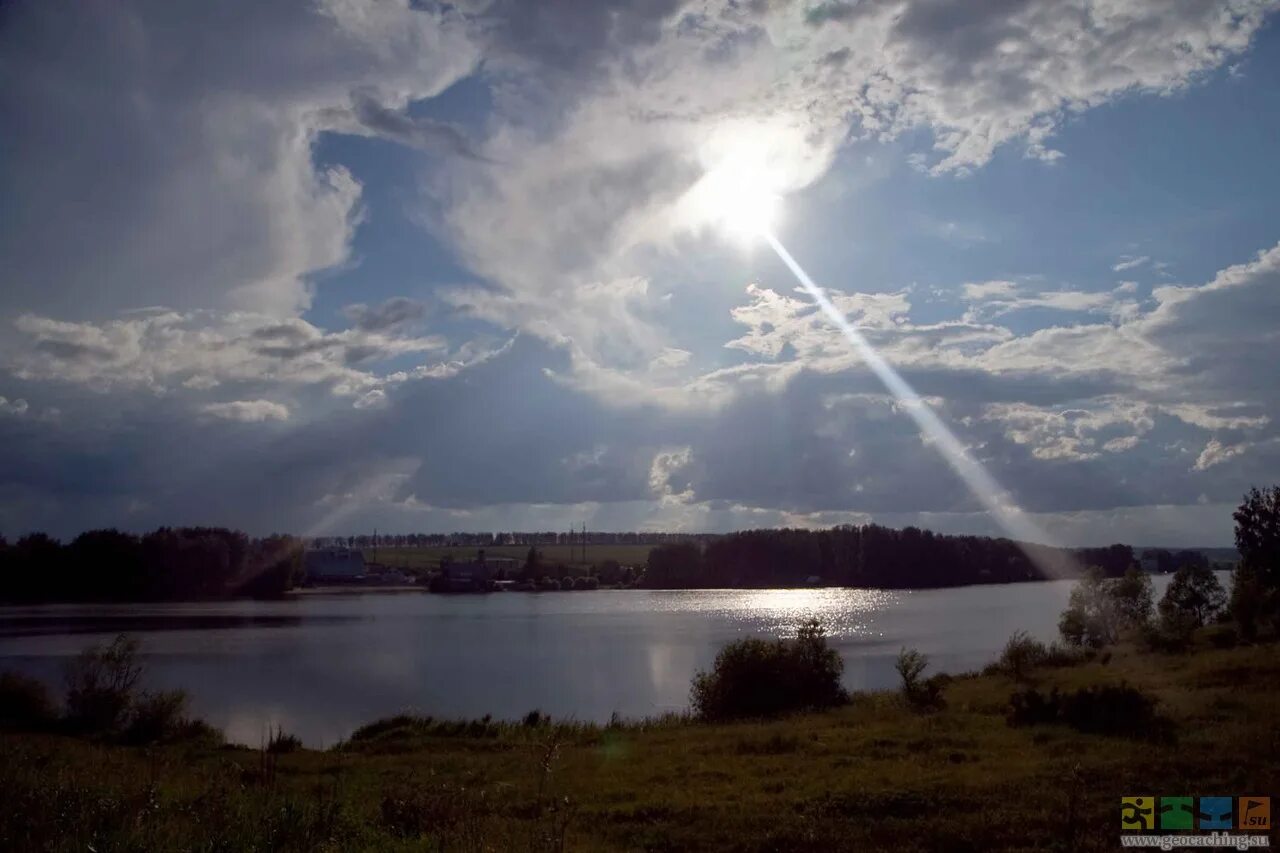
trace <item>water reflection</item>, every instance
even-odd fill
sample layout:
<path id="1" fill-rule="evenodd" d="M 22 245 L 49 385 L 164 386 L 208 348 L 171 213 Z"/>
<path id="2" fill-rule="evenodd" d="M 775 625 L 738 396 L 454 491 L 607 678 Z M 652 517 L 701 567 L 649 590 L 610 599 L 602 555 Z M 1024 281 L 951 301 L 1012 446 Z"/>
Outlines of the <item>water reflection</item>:
<path id="1" fill-rule="evenodd" d="M 62 664 L 90 642 L 109 640 L 120 629 L 140 635 L 152 685 L 188 689 L 196 711 L 240 742 L 258 744 L 270 726 L 281 726 L 312 744 L 332 744 L 365 722 L 402 711 L 457 717 L 516 718 L 535 708 L 556 716 L 605 721 L 614 711 L 633 718 L 686 708 L 692 674 L 709 666 L 724 643 L 744 635 L 791 636 L 807 618 L 821 618 L 846 663 L 845 685 L 853 690 L 894 686 L 893 660 L 902 646 L 913 646 L 930 655 L 936 668 L 953 671 L 978 667 L 995 657 L 1012 631 L 1022 629 L 1051 640 L 1071 584 L 1057 582 L 943 590 L 894 591 L 814 589 L 726 591 L 613 591 L 442 597 L 418 593 L 300 597 L 293 601 L 98 607 L 0 608 L 0 668 L 15 668 L 59 684 Z M 1158 596 L 1168 579 L 1156 578 Z"/>

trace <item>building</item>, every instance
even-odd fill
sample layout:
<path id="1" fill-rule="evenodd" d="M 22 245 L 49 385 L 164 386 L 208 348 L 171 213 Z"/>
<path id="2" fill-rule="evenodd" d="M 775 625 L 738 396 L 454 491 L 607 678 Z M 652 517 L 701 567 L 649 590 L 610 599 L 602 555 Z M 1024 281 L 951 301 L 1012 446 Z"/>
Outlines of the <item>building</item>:
<path id="1" fill-rule="evenodd" d="M 304 583 L 311 585 L 331 583 L 353 583 L 363 581 L 366 571 L 365 563 L 362 551 L 335 547 L 333 548 L 311 549 L 304 553 Z"/>
<path id="2" fill-rule="evenodd" d="M 439 575 L 433 579 L 431 586 L 432 591 L 445 592 L 474 592 L 489 591 L 494 588 L 494 582 L 512 579 L 519 570 L 519 561 L 512 558 L 486 558 L 484 550 L 480 548 L 474 560 L 463 562 L 445 558 L 441 562 Z"/>

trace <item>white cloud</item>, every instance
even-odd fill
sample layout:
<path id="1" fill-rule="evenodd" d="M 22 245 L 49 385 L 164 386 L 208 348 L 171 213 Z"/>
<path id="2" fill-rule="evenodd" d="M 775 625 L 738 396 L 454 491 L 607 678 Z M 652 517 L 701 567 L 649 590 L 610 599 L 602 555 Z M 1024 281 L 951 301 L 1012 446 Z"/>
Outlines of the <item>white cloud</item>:
<path id="1" fill-rule="evenodd" d="M 1201 471 L 1206 470 L 1248 450 L 1249 444 L 1240 444 L 1225 446 L 1215 437 L 1208 442 L 1196 460 L 1194 470 Z"/>
<path id="2" fill-rule="evenodd" d="M 28 412 L 29 406 L 26 400 L 21 398 L 10 400 L 0 395 L 0 414 L 6 415 L 17 416 L 25 415 Z"/>
<path id="3" fill-rule="evenodd" d="M 1130 270 L 1141 266 L 1145 264 L 1150 260 L 1149 256 L 1134 256 L 1124 255 L 1112 266 L 1112 270 L 1117 272 Z"/>
<path id="4" fill-rule="evenodd" d="M 706 230 L 688 215 L 688 192 L 734 138 L 766 152 L 773 180 L 782 190 L 802 188 L 824 174 L 847 139 L 890 139 L 918 129 L 932 133 L 934 152 L 921 160 L 935 174 L 961 173 L 985 164 L 1000 145 L 1021 144 L 1032 158 L 1055 160 L 1051 139 L 1064 116 L 1137 91 L 1158 94 L 1174 92 L 1246 48 L 1273 0 L 1169 4 L 1163 0 L 1029 0 L 1010 6 L 956 2 L 819 4 L 709 2 L 626 4 L 612 27 L 578 3 L 530 17 L 529 26 L 562 38 L 507 41 L 486 67 L 499 82 L 498 118 L 480 161 L 465 162 L 428 182 L 427 190 L 443 203 L 429 222 L 492 287 L 456 292 L 452 302 L 489 321 L 575 347 L 573 381 L 619 370 L 644 385 L 641 369 L 668 347 L 693 349 L 661 323 L 663 290 L 650 286 L 664 254 Z M 1109 313 L 1116 302 L 1111 294 L 1043 293 L 1035 304 L 1057 310 Z M 573 78 L 559 78 L 551 91 L 533 70 L 560 63 L 575 33 L 583 40 Z M 496 3 L 494 15 L 514 14 L 512 4 Z"/>
<path id="5" fill-rule="evenodd" d="M 286 406 L 271 401 L 258 399 L 260 400 L 244 400 L 206 404 L 201 407 L 201 411 L 214 417 L 248 423 L 271 421 L 284 421 L 289 419 L 290 413 Z"/>
<path id="6" fill-rule="evenodd" d="M 974 301 L 991 299 L 1008 298 L 1015 296 L 1020 288 L 1018 283 L 1006 280 L 995 280 L 986 282 L 966 283 L 962 286 L 962 292 L 965 299 Z"/>
<path id="7" fill-rule="evenodd" d="M 662 506 L 690 504 L 695 497 L 692 487 L 688 481 L 688 469 L 693 460 L 691 447 L 685 447 L 662 450 L 654 455 L 649 472 L 649 489 Z"/>
<path id="8" fill-rule="evenodd" d="M 410 337 L 358 328 L 329 333 L 301 319 L 281 320 L 260 314 L 156 311 L 100 323 L 73 323 L 27 314 L 13 322 L 18 337 L 10 337 L 0 351 L 0 363 L 15 376 L 28 380 L 55 380 L 105 390 L 114 387 L 143 387 L 159 392 L 181 387 L 194 391 L 207 390 L 229 382 L 327 386 L 340 395 L 358 395 L 380 384 L 382 379 L 367 366 L 398 356 L 446 352 L 448 343 L 438 336 Z"/>
<path id="9" fill-rule="evenodd" d="M 312 275 L 348 261 L 353 230 L 361 218 L 361 185 L 345 167 L 316 163 L 315 144 L 325 130 L 378 133 L 356 115 L 357 103 L 373 103 L 386 113 L 402 112 L 410 100 L 433 96 L 472 70 L 480 56 L 457 17 L 412 7 L 409 0 L 324 0 L 262 4 L 248 0 L 183 7 L 121 2 L 93 6 L 52 0 L 9 10 L 0 40 L 10 83 L 0 104 L 0 122 L 8 129 L 8 157 L 23 168 L 0 170 L 0 192 L 25 212 L 0 232 L 0 254 L 6 258 L 6 287 L 0 300 L 8 310 L 42 313 L 72 305 L 81 317 L 160 302 L 179 309 L 236 308 L 286 317 L 309 304 Z"/>

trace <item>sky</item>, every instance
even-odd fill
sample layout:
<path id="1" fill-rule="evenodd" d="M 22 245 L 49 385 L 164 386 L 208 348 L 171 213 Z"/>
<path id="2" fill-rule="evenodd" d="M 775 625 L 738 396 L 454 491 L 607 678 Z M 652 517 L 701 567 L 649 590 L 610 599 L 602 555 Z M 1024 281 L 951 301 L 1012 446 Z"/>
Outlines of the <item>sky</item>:
<path id="1" fill-rule="evenodd" d="M 756 179 L 782 200 L 774 232 L 871 344 L 917 391 L 1048 542 L 1226 546 L 1232 542 L 1231 511 L 1247 488 L 1280 482 L 1280 32 L 1276 0 L 347 0 L 225 2 L 14 0 L 0 9 L 0 533 L 213 524 L 303 534 L 567 529 L 724 531 L 754 527 L 876 523 L 989 535 L 1002 529 L 766 244 L 729 235 L 708 196 Z"/>

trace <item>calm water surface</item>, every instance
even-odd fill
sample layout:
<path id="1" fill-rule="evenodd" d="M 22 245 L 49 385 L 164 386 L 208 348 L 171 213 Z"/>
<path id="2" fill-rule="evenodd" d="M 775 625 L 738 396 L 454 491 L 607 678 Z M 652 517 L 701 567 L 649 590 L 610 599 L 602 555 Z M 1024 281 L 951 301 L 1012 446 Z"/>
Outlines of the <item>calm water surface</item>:
<path id="1" fill-rule="evenodd" d="M 893 663 L 901 646 L 914 646 L 929 655 L 935 670 L 964 671 L 993 660 L 1013 630 L 1022 629 L 1046 641 L 1053 638 L 1072 583 L 1048 582 L 919 591 L 839 590 L 612 591 L 441 596 L 422 593 L 308 594 L 284 601 L 0 608 L 0 669 L 17 669 L 57 683 L 65 660 L 87 645 L 128 630 L 142 639 L 151 686 L 186 688 L 196 712 L 237 741 L 257 745 L 269 726 L 281 726 L 315 746 L 332 745 L 362 723 L 403 710 L 446 717 L 517 717 L 536 707 L 554 716 L 603 721 L 616 711 L 630 718 L 685 709 L 692 675 L 710 664 L 721 645 L 744 635 L 787 635 L 811 615 L 823 619 L 846 663 L 845 684 L 855 690 L 895 686 Z M 1157 598 L 1169 579 L 1155 577 Z"/>

